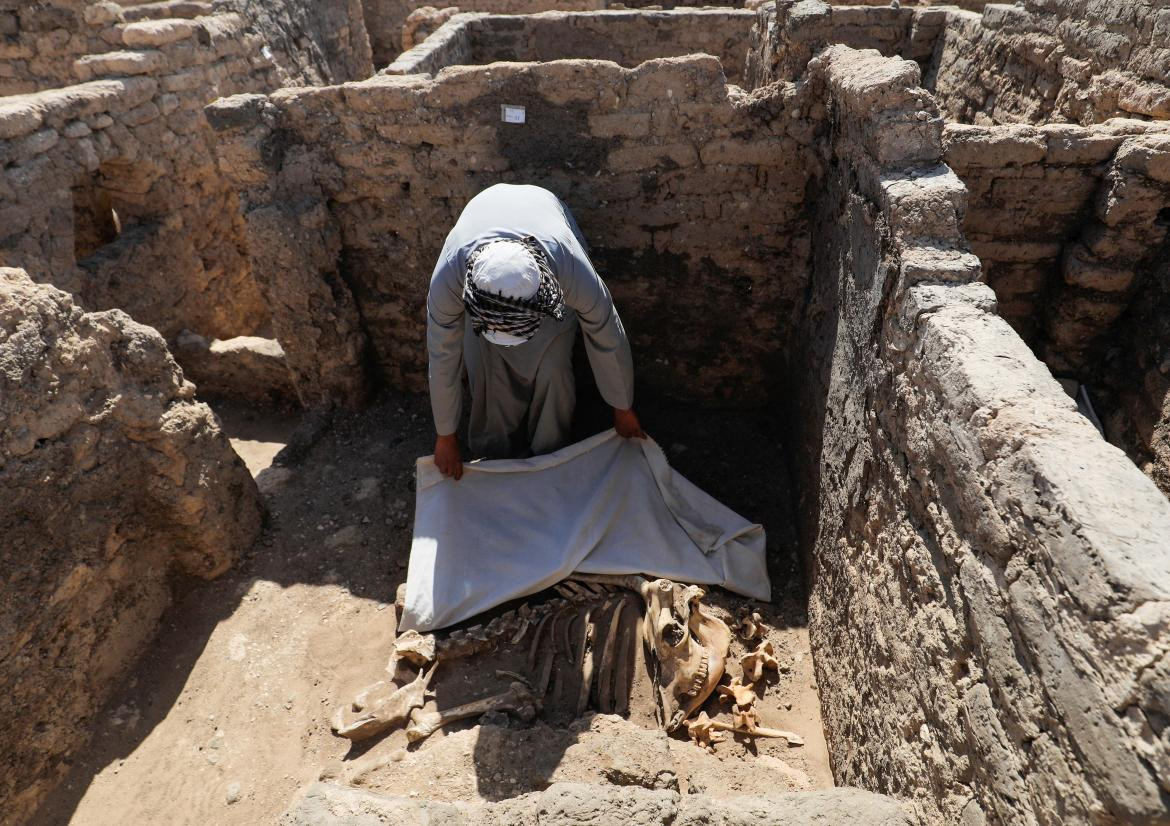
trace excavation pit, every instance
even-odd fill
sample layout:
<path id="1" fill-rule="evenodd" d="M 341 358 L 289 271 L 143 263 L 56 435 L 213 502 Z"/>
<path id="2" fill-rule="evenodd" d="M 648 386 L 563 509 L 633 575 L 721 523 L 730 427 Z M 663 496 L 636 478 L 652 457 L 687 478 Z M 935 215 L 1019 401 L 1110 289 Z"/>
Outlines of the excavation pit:
<path id="1" fill-rule="evenodd" d="M 776 425 L 758 412 L 697 411 L 686 405 L 647 402 L 642 411 L 679 472 L 765 524 L 774 596 L 766 606 L 713 590 L 710 603 L 732 621 L 746 608 L 763 612 L 783 670 L 768 674 L 759 704 L 766 723 L 804 735 L 805 746 L 790 748 L 774 741 L 729 741 L 712 754 L 658 732 L 651 697 L 634 695 L 630 725 L 615 717 L 586 715 L 572 726 L 562 719 L 525 726 L 498 719 L 485 726 L 470 720 L 409 749 L 403 730 L 354 746 L 329 731 L 334 709 L 380 678 L 393 640 L 394 594 L 405 576 L 412 526 L 414 458 L 428 453 L 433 439 L 427 399 L 396 396 L 382 399 L 360 414 L 340 414 L 295 463 L 261 470 L 258 479 L 270 513 L 269 526 L 240 569 L 180 596 L 162 621 L 160 635 L 125 689 L 116 694 L 99 717 L 95 737 L 43 811 L 44 822 L 98 824 L 172 820 L 179 811 L 208 811 L 224 824 L 274 820 L 318 776 L 388 795 L 418 789 L 436 801 L 501 800 L 561 782 L 601 783 L 716 795 L 824 789 L 832 785 L 820 724 L 807 632 L 802 566 L 796 555 L 790 484 Z M 499 679 L 490 658 L 451 665 L 450 682 L 440 682 L 437 702 L 443 707 L 485 694 Z M 223 802 L 232 783 L 238 783 L 242 800 L 224 809 Z M 596 422 L 598 411 L 587 404 L 582 414 Z M 712 715 L 728 706 L 712 699 Z"/>
<path id="2" fill-rule="evenodd" d="M 49 795 L 52 816 L 87 823 L 141 804 L 141 821 L 168 820 L 176 806 L 216 822 L 255 822 L 291 805 L 290 825 L 374 806 L 396 820 L 456 801 L 506 823 L 523 807 L 662 805 L 660 822 L 728 793 L 817 777 L 786 752 L 726 747 L 762 776 L 725 773 L 728 761 L 657 734 L 653 726 L 598 717 L 514 729 L 496 718 L 398 755 L 394 736 L 352 753 L 327 731 L 332 709 L 379 673 L 390 645 L 393 594 L 409 528 L 411 461 L 430 450 L 422 310 L 428 277 L 445 233 L 471 196 L 495 182 L 541 183 L 575 212 L 634 342 L 640 413 L 683 473 L 771 531 L 777 586 L 802 562 L 808 592 L 779 595 L 777 644 L 811 667 L 772 687 L 811 698 L 834 781 L 894 795 L 921 822 L 1150 821 L 1165 817 L 1170 504 L 1078 411 L 1051 373 L 1114 389 L 1133 434 L 1114 442 L 1149 448 L 1143 470 L 1166 485 L 1166 272 L 1165 21 L 1147 4 L 1121 19 L 1059 0 L 983 9 L 831 7 L 813 0 L 765 5 L 740 65 L 729 35 L 699 45 L 621 41 L 601 15 L 450 19 L 463 56 L 427 46 L 409 73 L 371 76 L 358 16 L 315 17 L 241 0 L 237 12 L 143 26 L 103 18 L 73 70 L 95 81 L 0 102 L 5 159 L 3 260 L 99 305 L 124 307 L 161 331 L 204 398 L 232 362 L 280 376 L 281 394 L 311 410 L 283 460 L 258 474 L 272 522 L 240 571 L 177 595 L 158 642 L 124 688 L 117 685 L 138 652 L 108 641 L 146 640 L 169 597 L 171 573 L 224 569 L 251 544 L 229 511 L 255 496 L 219 425 L 191 395 L 158 337 L 121 315 L 77 312 L 5 269 L 3 364 L 37 367 L 2 374 L 0 449 L 20 493 L 0 526 L 21 551 L 15 634 L 3 710 L 19 725 L 2 754 L 18 817 Z M 23 345 L 64 338 L 94 359 L 84 376 L 54 348 Z M 828 799 L 800 795 L 752 806 L 775 815 Z M 110 232 L 102 190 L 119 216 L 140 204 L 129 232 Z M 510 766 L 503 754 L 548 740 L 547 754 Z M 148 480 L 117 497 L 85 478 Z M 630 30 L 691 17 L 628 12 Z M 628 735 L 618 767 L 586 759 Z M 669 754 L 680 790 L 655 789 Z M 47 543 L 54 531 L 111 524 L 108 536 L 81 531 Z M 380 792 L 413 784 L 419 800 L 379 797 Z M 48 685 L 68 714 L 42 715 Z M 71 759 L 76 764 L 61 795 L 47 791 Z M 718 468 L 723 453 L 739 458 L 745 477 Z M 515 795 L 560 780 L 588 785 Z M 248 377 L 218 391 L 242 401 Z M 158 768 L 173 784 L 142 792 Z M 94 670 L 81 654 L 112 651 Z M 14 50 L 39 44 L 17 31 Z M 99 456 L 107 477 L 85 476 Z M 798 727 L 775 706 L 777 727 Z"/>

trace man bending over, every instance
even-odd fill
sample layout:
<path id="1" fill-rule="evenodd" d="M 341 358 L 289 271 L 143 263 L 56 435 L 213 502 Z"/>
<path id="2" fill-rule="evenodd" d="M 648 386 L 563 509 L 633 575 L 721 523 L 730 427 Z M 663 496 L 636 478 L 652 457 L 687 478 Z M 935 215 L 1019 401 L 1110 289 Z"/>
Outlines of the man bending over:
<path id="1" fill-rule="evenodd" d="M 461 411 L 461 375 L 466 368 L 471 398 L 468 444 L 473 454 L 487 458 L 518 458 L 551 452 L 567 444 L 576 399 L 571 358 L 577 327 L 581 328 L 588 357 L 601 396 L 614 410 L 614 428 L 625 438 L 645 436 L 634 412 L 632 358 L 627 337 L 609 292 L 587 257 L 584 239 L 571 213 L 551 192 L 536 186 L 499 184 L 482 191 L 468 203 L 447 238 L 430 282 L 427 330 L 430 396 L 436 430 L 435 463 L 444 475 L 460 479 L 464 467 L 455 434 Z"/>

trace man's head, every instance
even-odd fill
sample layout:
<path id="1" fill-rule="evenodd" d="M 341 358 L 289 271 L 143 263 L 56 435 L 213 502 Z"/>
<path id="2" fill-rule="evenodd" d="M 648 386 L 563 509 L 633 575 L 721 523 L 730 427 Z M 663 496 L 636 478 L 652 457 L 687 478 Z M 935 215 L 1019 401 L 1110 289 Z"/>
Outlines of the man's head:
<path id="1" fill-rule="evenodd" d="M 533 237 L 527 237 L 521 240 L 503 239 L 483 244 L 472 253 L 468 261 L 463 298 L 476 334 L 497 345 L 512 346 L 524 343 L 535 335 L 545 315 L 561 320 L 564 315 L 564 304 L 560 287 L 547 262 L 543 251 Z"/>

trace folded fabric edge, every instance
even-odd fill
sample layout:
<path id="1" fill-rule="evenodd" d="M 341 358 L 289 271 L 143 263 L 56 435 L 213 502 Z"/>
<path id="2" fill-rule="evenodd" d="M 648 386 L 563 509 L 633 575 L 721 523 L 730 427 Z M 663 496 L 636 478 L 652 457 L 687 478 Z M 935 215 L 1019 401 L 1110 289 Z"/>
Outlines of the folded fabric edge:
<path id="1" fill-rule="evenodd" d="M 552 453 L 523 459 L 484 460 L 465 463 L 464 474 L 531 472 L 552 468 L 576 458 L 600 445 L 619 437 L 615 431 L 611 428 L 584 440 L 565 447 Z M 431 486 L 446 479 L 434 464 L 434 455 L 419 457 L 416 461 L 416 487 L 420 489 Z"/>

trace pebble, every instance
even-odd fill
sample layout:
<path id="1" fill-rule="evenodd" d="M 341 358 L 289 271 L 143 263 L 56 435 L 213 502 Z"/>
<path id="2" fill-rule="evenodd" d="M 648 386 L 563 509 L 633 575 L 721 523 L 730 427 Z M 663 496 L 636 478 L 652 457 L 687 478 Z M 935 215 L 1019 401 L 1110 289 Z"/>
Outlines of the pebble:
<path id="1" fill-rule="evenodd" d="M 230 805 L 238 802 L 241 798 L 241 784 L 238 782 L 233 782 L 228 784 L 226 791 L 226 803 Z"/>

